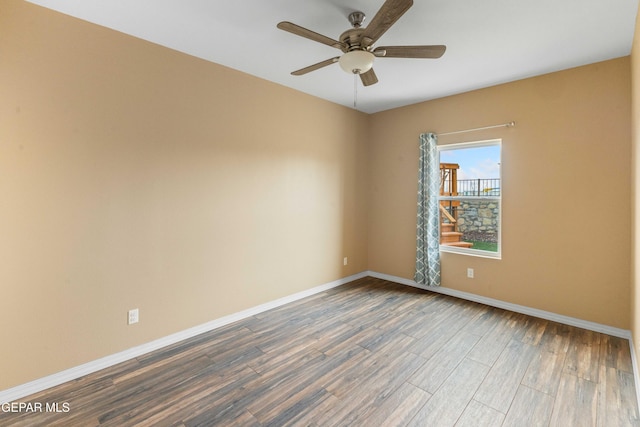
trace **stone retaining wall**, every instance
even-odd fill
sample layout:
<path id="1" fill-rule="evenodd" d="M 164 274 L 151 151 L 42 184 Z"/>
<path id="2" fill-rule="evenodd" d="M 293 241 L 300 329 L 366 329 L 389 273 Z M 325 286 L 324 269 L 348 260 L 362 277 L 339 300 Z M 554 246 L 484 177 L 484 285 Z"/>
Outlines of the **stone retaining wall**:
<path id="1" fill-rule="evenodd" d="M 466 239 L 471 240 L 475 240 L 497 242 L 498 237 L 499 217 L 499 204 L 494 200 L 463 200 L 458 211 L 458 231 L 464 233 Z"/>

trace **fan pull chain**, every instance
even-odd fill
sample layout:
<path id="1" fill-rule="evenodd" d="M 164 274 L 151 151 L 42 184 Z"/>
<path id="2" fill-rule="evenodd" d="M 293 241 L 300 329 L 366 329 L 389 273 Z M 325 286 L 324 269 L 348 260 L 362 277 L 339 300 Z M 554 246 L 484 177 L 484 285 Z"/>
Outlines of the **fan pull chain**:
<path id="1" fill-rule="evenodd" d="M 354 101 L 353 105 L 354 109 L 357 109 L 357 86 L 358 74 L 354 72 L 353 74 L 354 76 Z"/>

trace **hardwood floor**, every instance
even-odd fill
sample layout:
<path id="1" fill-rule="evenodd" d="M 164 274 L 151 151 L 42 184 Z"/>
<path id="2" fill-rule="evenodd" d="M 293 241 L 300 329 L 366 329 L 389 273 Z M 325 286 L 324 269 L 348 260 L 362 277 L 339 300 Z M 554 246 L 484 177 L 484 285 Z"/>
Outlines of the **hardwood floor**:
<path id="1" fill-rule="evenodd" d="M 628 340 L 622 339 L 387 282 L 379 279 L 366 278 L 235 323 L 21 400 L 44 405 L 42 413 L 0 414 L 0 425 L 119 426 L 423 426 L 640 426 Z M 43 411 L 46 404 L 68 405 L 68 412 L 55 413 Z"/>

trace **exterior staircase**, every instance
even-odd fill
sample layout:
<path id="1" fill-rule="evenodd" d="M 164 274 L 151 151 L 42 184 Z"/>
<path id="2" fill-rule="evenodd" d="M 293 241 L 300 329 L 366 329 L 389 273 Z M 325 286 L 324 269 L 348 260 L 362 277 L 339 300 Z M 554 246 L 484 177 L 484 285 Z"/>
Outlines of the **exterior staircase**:
<path id="1" fill-rule="evenodd" d="M 456 231 L 457 220 L 460 201 L 450 200 L 440 202 L 440 244 L 443 245 L 466 248 L 470 248 L 474 245 L 469 242 L 462 242 L 463 233 Z M 453 196 L 457 196 L 457 172 L 459 165 L 455 163 L 440 163 L 440 195 Z M 445 217 L 449 222 L 444 222 Z M 445 208 L 448 207 L 449 211 Z"/>
<path id="2" fill-rule="evenodd" d="M 440 244 L 442 245 L 459 247 L 470 248 L 474 245 L 469 242 L 462 241 L 462 237 L 463 233 L 455 231 L 455 224 L 451 223 L 441 223 Z"/>

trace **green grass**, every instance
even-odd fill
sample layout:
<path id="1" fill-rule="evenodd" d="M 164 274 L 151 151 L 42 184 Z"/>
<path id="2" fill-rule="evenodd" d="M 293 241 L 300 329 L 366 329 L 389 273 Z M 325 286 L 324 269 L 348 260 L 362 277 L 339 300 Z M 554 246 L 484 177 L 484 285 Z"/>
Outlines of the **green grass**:
<path id="1" fill-rule="evenodd" d="M 498 244 L 494 242 L 471 241 L 470 241 L 468 242 L 473 243 L 473 245 L 471 249 L 483 250 L 487 251 L 496 252 L 498 251 Z"/>

